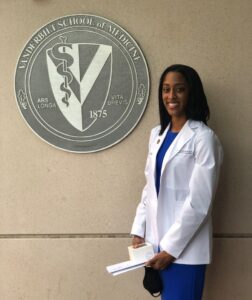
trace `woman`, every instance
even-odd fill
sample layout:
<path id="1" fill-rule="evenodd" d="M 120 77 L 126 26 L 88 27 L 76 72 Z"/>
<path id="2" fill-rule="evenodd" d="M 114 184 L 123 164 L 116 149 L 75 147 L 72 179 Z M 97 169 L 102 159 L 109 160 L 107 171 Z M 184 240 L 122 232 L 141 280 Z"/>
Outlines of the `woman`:
<path id="1" fill-rule="evenodd" d="M 211 129 L 206 125 L 209 118 L 209 110 L 207 101 L 199 75 L 193 68 L 183 65 L 172 65 L 165 70 L 161 77 L 159 87 L 159 102 L 160 126 L 156 127 L 151 131 L 147 161 L 145 170 L 146 184 L 143 190 L 141 201 L 138 206 L 131 233 L 133 237 L 132 245 L 136 247 L 145 241 L 152 243 L 157 254 L 146 264 L 159 270 L 163 283 L 162 300 L 200 300 L 203 292 L 205 270 L 207 264 L 211 262 L 212 238 L 211 209 L 218 180 L 220 166 L 222 162 L 222 148 L 217 137 Z"/>

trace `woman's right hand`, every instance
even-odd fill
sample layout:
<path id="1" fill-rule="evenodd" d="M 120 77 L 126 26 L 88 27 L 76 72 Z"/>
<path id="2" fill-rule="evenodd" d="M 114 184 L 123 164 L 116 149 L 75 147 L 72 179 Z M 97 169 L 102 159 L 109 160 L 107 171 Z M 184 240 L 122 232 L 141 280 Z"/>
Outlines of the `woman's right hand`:
<path id="1" fill-rule="evenodd" d="M 139 236 L 135 235 L 134 234 L 132 241 L 133 248 L 137 248 L 139 245 L 144 243 L 145 241 L 145 239 Z"/>

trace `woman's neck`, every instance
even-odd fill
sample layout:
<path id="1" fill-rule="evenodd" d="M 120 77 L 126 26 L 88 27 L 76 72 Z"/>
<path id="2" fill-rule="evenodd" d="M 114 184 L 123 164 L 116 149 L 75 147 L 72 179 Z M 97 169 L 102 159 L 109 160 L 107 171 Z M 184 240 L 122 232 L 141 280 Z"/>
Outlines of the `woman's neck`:
<path id="1" fill-rule="evenodd" d="M 187 118 L 186 117 L 180 118 L 182 117 L 178 118 L 174 117 L 171 120 L 170 131 L 175 132 L 179 132 L 183 127 L 187 120 Z"/>

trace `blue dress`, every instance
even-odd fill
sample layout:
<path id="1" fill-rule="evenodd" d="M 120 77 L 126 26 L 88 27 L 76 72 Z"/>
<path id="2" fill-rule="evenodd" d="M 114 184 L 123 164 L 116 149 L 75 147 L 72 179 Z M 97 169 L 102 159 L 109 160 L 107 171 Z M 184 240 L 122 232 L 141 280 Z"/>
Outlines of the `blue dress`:
<path id="1" fill-rule="evenodd" d="M 205 275 L 206 265 L 189 265 L 172 263 L 165 269 L 159 272 L 161 276 L 163 283 L 163 291 L 161 297 L 162 300 L 201 300 L 203 292 Z M 174 132 L 168 131 L 166 136 L 157 154 L 156 161 L 156 184 L 157 196 L 160 188 L 160 178 L 163 160 L 166 152 L 176 137 L 178 133 Z"/>

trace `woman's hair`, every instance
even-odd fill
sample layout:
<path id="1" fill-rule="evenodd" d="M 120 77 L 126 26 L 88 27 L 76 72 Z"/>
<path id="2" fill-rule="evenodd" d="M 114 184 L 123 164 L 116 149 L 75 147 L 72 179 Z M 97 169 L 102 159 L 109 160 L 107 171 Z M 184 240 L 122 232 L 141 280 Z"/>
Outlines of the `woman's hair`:
<path id="1" fill-rule="evenodd" d="M 201 80 L 197 72 L 192 68 L 188 66 L 179 64 L 175 64 L 170 66 L 171 67 L 166 68 L 161 76 L 159 86 L 159 95 L 158 93 L 159 101 L 159 109 L 160 121 L 161 127 L 160 134 L 162 134 L 169 123 L 171 119 L 164 105 L 162 96 L 163 82 L 166 75 L 170 72 L 177 72 L 183 75 L 189 87 L 189 97 L 188 102 L 186 108 L 186 115 L 187 119 L 193 119 L 191 120 L 201 121 L 207 124 L 207 120 L 209 119 L 210 113 L 203 87 Z"/>

